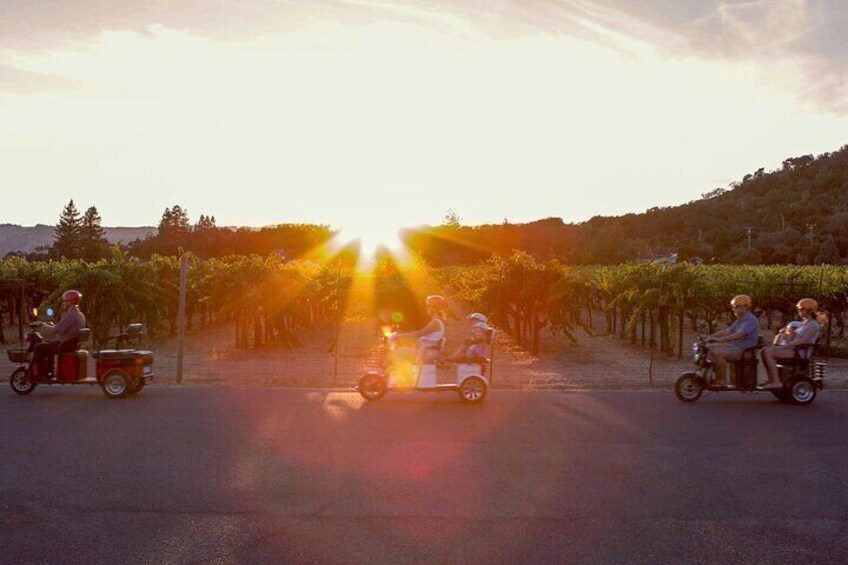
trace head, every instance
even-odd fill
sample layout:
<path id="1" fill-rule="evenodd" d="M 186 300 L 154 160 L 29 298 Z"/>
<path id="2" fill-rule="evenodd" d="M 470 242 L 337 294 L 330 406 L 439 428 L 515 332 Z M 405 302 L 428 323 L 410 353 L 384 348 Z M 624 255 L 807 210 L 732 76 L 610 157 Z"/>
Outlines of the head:
<path id="1" fill-rule="evenodd" d="M 483 341 L 487 339 L 489 328 L 487 324 L 480 322 L 473 325 L 471 329 L 472 336 L 475 340 L 479 341 Z"/>
<path id="2" fill-rule="evenodd" d="M 487 324 L 487 317 L 481 313 L 475 312 L 468 315 L 466 319 L 472 327 L 476 324 L 480 323 Z"/>
<path id="3" fill-rule="evenodd" d="M 750 311 L 752 304 L 750 296 L 743 294 L 734 297 L 731 301 L 731 307 L 735 316 L 740 318 Z"/>
<path id="4" fill-rule="evenodd" d="M 804 298 L 799 300 L 796 306 L 799 316 L 803 319 L 810 319 L 814 317 L 815 313 L 818 309 L 818 304 L 816 300 L 809 298 Z"/>
<path id="5" fill-rule="evenodd" d="M 791 321 L 786 327 L 786 333 L 790 335 L 794 334 L 795 331 L 802 325 L 801 322 L 795 321 Z"/>
<path id="6" fill-rule="evenodd" d="M 82 293 L 76 290 L 68 290 L 63 293 L 62 298 L 62 306 L 65 308 L 69 308 L 74 305 L 78 306 L 80 304 L 82 297 Z"/>
<path id="7" fill-rule="evenodd" d="M 447 309 L 447 302 L 443 296 L 439 295 L 430 295 L 425 299 L 425 304 L 428 315 L 440 317 L 444 317 Z"/>

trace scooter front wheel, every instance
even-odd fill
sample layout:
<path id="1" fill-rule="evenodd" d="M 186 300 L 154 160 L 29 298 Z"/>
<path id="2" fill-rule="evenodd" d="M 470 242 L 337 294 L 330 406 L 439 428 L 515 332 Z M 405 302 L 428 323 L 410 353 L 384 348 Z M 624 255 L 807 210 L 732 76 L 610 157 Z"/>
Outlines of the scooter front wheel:
<path id="1" fill-rule="evenodd" d="M 362 397 L 368 401 L 377 401 L 383 397 L 387 390 L 387 384 L 385 378 L 374 374 L 366 374 L 359 380 L 359 391 Z"/>
<path id="2" fill-rule="evenodd" d="M 35 389 L 37 385 L 30 375 L 26 367 L 21 367 L 13 372 L 10 378 L 10 386 L 14 392 L 20 395 L 25 395 L 30 393 Z"/>
<path id="3" fill-rule="evenodd" d="M 682 374 L 677 380 L 674 389 L 677 399 L 682 402 L 687 403 L 691 403 L 697 401 L 700 397 L 704 389 L 703 383 L 700 377 L 694 373 L 690 372 Z"/>

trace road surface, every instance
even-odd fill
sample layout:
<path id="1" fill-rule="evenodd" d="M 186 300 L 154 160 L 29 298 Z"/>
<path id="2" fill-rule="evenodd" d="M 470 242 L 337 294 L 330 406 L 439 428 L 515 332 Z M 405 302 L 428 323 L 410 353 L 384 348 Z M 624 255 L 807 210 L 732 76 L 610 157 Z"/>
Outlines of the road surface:
<path id="1" fill-rule="evenodd" d="M 679 403 L 670 392 L 492 392 L 482 406 L 463 406 L 453 394 L 390 395 L 369 405 L 355 393 L 264 388 L 190 387 L 148 387 L 137 397 L 113 401 L 94 388 L 41 387 L 28 397 L 14 396 L 6 385 L 0 393 L 0 561 L 5 563 L 382 562 L 553 562 L 562 563 L 801 562 L 848 562 L 848 393 L 825 391 L 809 408 L 779 404 L 769 395 L 715 394 L 689 406 Z"/>

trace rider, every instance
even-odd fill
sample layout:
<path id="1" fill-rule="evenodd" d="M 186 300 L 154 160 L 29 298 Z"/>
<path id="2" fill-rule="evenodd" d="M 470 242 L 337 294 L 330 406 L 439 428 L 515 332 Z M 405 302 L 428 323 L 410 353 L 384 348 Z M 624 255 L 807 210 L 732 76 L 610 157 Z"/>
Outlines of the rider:
<path id="1" fill-rule="evenodd" d="M 432 318 L 422 329 L 411 332 L 395 333 L 392 339 L 415 339 L 417 352 L 416 357 L 416 363 L 421 364 L 433 363 L 438 356 L 441 343 L 445 336 L 445 323 L 447 304 L 445 298 L 439 295 L 431 295 L 426 298 L 425 303 L 427 314 Z"/>
<path id="2" fill-rule="evenodd" d="M 486 339 L 489 328 L 487 321 L 487 317 L 481 313 L 475 312 L 470 314 L 466 317 L 468 338 L 449 355 L 444 359 L 447 361 L 455 361 L 459 359 L 467 357 L 467 353 L 470 347 L 478 343 L 486 343 Z"/>
<path id="3" fill-rule="evenodd" d="M 768 377 L 768 379 L 763 388 L 781 387 L 777 366 L 777 360 L 794 358 L 796 354 L 805 359 L 809 352 L 804 348 L 799 350 L 799 346 L 811 345 L 817 342 L 821 333 L 821 327 L 817 320 L 818 303 L 812 298 L 804 298 L 797 303 L 796 308 L 801 319 L 801 323 L 788 343 L 780 345 L 773 345 L 762 350 L 762 356 Z"/>
<path id="4" fill-rule="evenodd" d="M 721 344 L 710 347 L 710 351 L 715 362 L 716 386 L 726 386 L 726 374 L 728 362 L 733 362 L 741 360 L 743 351 L 756 346 L 758 342 L 759 323 L 757 319 L 750 311 L 752 304 L 751 298 L 747 295 L 743 294 L 734 297 L 731 302 L 731 306 L 736 319 L 729 327 L 706 337 L 708 342 Z"/>
<path id="5" fill-rule="evenodd" d="M 473 325 L 470 331 L 471 335 L 470 339 L 465 340 L 464 344 L 446 359 L 449 361 L 460 363 L 484 364 L 489 357 L 488 339 L 490 328 L 487 324 L 480 322 Z"/>
<path id="6" fill-rule="evenodd" d="M 64 351 L 73 351 L 77 349 L 79 344 L 78 340 L 79 330 L 86 325 L 85 317 L 79 307 L 82 295 L 78 290 L 66 290 L 62 296 L 62 305 L 64 312 L 61 319 L 56 326 L 51 321 L 40 326 L 53 332 L 53 340 L 37 344 L 34 349 L 33 356 L 33 364 L 38 376 L 45 376 L 51 371 L 54 355 Z"/>

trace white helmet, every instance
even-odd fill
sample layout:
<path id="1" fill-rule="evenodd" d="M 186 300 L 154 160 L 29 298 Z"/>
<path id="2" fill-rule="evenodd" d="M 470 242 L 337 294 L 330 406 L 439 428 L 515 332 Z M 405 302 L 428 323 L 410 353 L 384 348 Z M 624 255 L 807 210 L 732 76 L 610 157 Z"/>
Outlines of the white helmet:
<path id="1" fill-rule="evenodd" d="M 478 323 L 487 324 L 487 317 L 481 313 L 476 312 L 468 315 L 466 319 L 470 321 L 474 321 Z"/>

